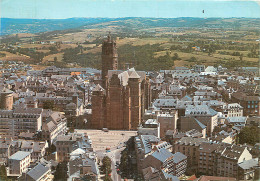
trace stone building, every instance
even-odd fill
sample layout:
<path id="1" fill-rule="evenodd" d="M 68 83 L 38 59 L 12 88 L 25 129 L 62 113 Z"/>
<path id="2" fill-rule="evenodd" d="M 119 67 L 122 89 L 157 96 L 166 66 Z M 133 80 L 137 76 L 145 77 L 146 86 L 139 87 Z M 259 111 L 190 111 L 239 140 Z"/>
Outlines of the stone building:
<path id="1" fill-rule="evenodd" d="M 42 128 L 42 113 L 43 109 L 39 108 L 16 108 L 18 109 L 10 110 L 0 110 L 0 135 L 2 138 L 7 137 L 7 138 L 16 137 L 21 133 L 24 132 L 36 133 L 36 132 L 41 130 Z"/>
<path id="2" fill-rule="evenodd" d="M 13 92 L 10 90 L 6 88 L 2 88 L 4 89 L 0 90 L 0 109 L 8 110 L 12 110 L 13 106 Z"/>
<path id="3" fill-rule="evenodd" d="M 155 151 L 151 154 L 146 157 L 143 162 L 143 169 L 150 167 L 154 168 L 158 170 L 162 170 L 169 174 L 174 175 L 178 177 L 182 176 L 185 172 L 187 167 L 187 157 L 183 154 L 179 152 L 178 152 L 174 154 L 170 152 L 167 149 L 163 148 L 162 148 Z"/>
<path id="4" fill-rule="evenodd" d="M 102 49 L 102 86 L 98 85 L 94 88 L 93 92 L 92 103 L 92 128 L 101 129 L 105 127 L 109 129 L 124 130 L 136 130 L 141 122 L 141 119 L 150 102 L 150 91 L 149 82 L 144 71 L 137 71 L 133 68 L 126 71 L 117 70 L 118 65 L 117 56 L 116 43 L 108 35 L 108 39 L 104 41 Z"/>
<path id="5" fill-rule="evenodd" d="M 207 142 L 207 139 L 203 138 L 197 138 L 187 137 L 183 137 L 176 143 L 175 143 L 174 147 L 175 153 L 180 152 L 187 156 L 187 172 L 189 172 L 193 173 L 197 171 L 198 165 L 199 156 L 198 151 L 200 146 L 203 142 Z"/>
<path id="6" fill-rule="evenodd" d="M 31 157 L 31 153 L 29 152 L 22 151 L 18 151 L 10 157 L 8 159 L 8 163 L 7 176 L 21 176 L 22 174 L 22 173 L 26 172 L 28 168 L 30 165 Z"/>
<path id="7" fill-rule="evenodd" d="M 57 155 L 57 160 L 59 163 L 65 161 L 69 161 L 70 157 L 70 153 L 79 148 L 83 149 L 85 151 L 93 151 L 93 149 L 91 145 L 92 144 L 90 138 L 89 140 L 88 136 L 82 133 L 70 133 L 67 135 L 61 135 L 57 137 L 56 145 Z"/>

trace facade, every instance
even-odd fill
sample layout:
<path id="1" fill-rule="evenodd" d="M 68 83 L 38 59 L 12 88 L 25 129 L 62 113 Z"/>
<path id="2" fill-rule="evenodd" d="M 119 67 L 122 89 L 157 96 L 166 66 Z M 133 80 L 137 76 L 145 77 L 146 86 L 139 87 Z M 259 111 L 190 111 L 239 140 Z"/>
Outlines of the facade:
<path id="1" fill-rule="evenodd" d="M 41 130 L 42 128 L 42 109 L 38 108 L 16 108 L 18 109 L 10 110 L 0 110 L 0 133 L 1 137 L 7 137 L 11 138 L 12 137 L 18 137 L 18 135 L 22 132 L 27 132 L 36 133 L 36 132 Z"/>
<path id="2" fill-rule="evenodd" d="M 138 127 L 138 135 L 152 135 L 160 138 L 160 123 L 158 123 L 156 119 L 148 119 L 144 124 Z"/>
<path id="3" fill-rule="evenodd" d="M 205 142 L 201 143 L 198 151 L 199 153 L 198 172 L 202 174 L 217 176 L 232 177 L 238 180 L 245 180 L 252 179 L 254 176 L 255 169 L 258 165 L 258 159 L 252 159 L 252 155 L 248 151 L 247 147 L 242 146 L 223 143 L 219 144 L 211 142 Z"/>
<path id="4" fill-rule="evenodd" d="M 71 134 L 58 136 L 55 145 L 56 143 L 57 156 L 57 160 L 58 162 L 69 161 L 70 157 L 70 153 L 77 149 L 78 148 L 80 148 L 86 151 L 86 150 L 93 151 L 92 147 L 91 146 L 91 142 L 88 138 L 87 135 L 79 133 L 69 133 Z"/>
<path id="5" fill-rule="evenodd" d="M 12 155 L 19 151 L 30 152 L 31 154 L 31 161 L 33 162 L 38 161 L 45 155 L 46 151 L 46 149 L 48 146 L 47 142 L 32 141 L 22 140 L 13 140 L 10 144 L 8 152 L 10 152 L 7 154 L 12 156 Z"/>
<path id="6" fill-rule="evenodd" d="M 258 96 L 249 96 L 244 93 L 238 92 L 231 94 L 231 100 L 240 104 L 243 108 L 244 117 L 245 116 L 250 116 L 248 115 L 255 116 L 260 116 L 260 97 Z"/>
<path id="7" fill-rule="evenodd" d="M 7 164 L 8 157 L 10 156 L 9 154 L 10 142 L 6 140 L 2 140 L 4 141 L 0 141 L 0 165 L 4 165 Z"/>
<path id="8" fill-rule="evenodd" d="M 43 139 L 48 141 L 49 145 L 53 144 L 53 143 L 57 138 L 60 135 L 62 135 L 66 133 L 67 131 L 67 121 L 66 117 L 59 112 L 55 112 L 48 110 L 49 112 L 47 117 L 43 120 L 42 127 L 41 136 Z"/>
<path id="9" fill-rule="evenodd" d="M 45 166 L 40 163 L 38 163 L 38 164 L 27 172 L 22 175 L 22 176 L 18 178 L 18 181 L 25 181 L 23 180 L 30 181 L 51 181 L 53 180 L 53 176 L 51 172 L 51 170 L 50 168 Z"/>
<path id="10" fill-rule="evenodd" d="M 31 156 L 30 152 L 19 151 L 17 152 L 8 158 L 8 167 L 7 176 L 21 176 L 22 173 L 26 172 L 28 167 L 30 166 Z"/>
<path id="11" fill-rule="evenodd" d="M 161 138 L 165 138 L 165 135 L 168 129 L 173 130 L 177 129 L 177 125 L 178 113 L 177 111 L 172 111 L 171 114 L 158 114 L 157 116 L 157 120 L 159 124 L 160 122 L 160 136 Z"/>
<path id="12" fill-rule="evenodd" d="M 218 119 L 217 112 L 208 106 L 206 105 L 188 105 L 186 108 L 185 112 L 185 116 L 188 116 L 196 118 L 199 121 L 204 125 L 207 126 L 207 136 L 210 136 L 212 133 L 216 125 L 217 127 L 218 123 Z"/>
<path id="13" fill-rule="evenodd" d="M 109 35 L 108 39 L 104 41 L 102 49 L 102 86 L 98 84 L 93 91 L 92 104 L 92 128 L 99 129 L 106 128 L 110 129 L 123 130 L 136 130 L 141 122 L 141 119 L 144 112 L 148 107 L 150 101 L 149 96 L 149 81 L 147 80 L 145 72 L 141 71 L 135 71 L 133 68 L 126 71 L 117 70 L 117 60 L 116 45 Z"/>
<path id="14" fill-rule="evenodd" d="M 193 67 L 194 71 L 195 72 L 196 72 L 200 73 L 205 71 L 205 65 L 196 65 Z"/>
<path id="15" fill-rule="evenodd" d="M 195 129 L 195 130 L 199 131 L 202 135 L 203 138 L 207 137 L 206 136 L 207 126 L 202 123 L 197 119 L 195 117 L 187 116 L 182 116 L 180 122 L 180 131 L 184 132 Z"/>
<path id="16" fill-rule="evenodd" d="M 238 117 L 243 116 L 243 107 L 241 106 L 237 103 L 234 103 L 230 104 L 224 105 L 219 109 L 217 110 L 220 111 L 223 113 L 224 117 Z"/>
<path id="17" fill-rule="evenodd" d="M 183 154 L 179 152 L 178 152 L 174 154 L 170 152 L 164 148 L 160 149 L 155 151 L 151 154 L 146 157 L 143 162 L 143 169 L 148 167 L 152 167 L 158 170 L 162 170 L 169 174 L 174 175 L 178 177 L 182 176 L 185 172 L 187 167 L 187 157 Z"/>
<path id="18" fill-rule="evenodd" d="M 203 138 L 198 138 L 186 137 L 182 137 L 174 146 L 174 151 L 175 153 L 180 152 L 187 156 L 187 168 L 188 168 L 187 172 L 191 172 L 192 173 L 196 172 L 198 168 L 198 164 L 199 156 L 198 151 L 200 146 L 203 142 L 207 142 L 207 139 Z"/>
<path id="19" fill-rule="evenodd" d="M 143 162 L 145 158 L 156 150 L 158 150 L 155 148 L 164 148 L 168 150 L 170 153 L 172 150 L 172 146 L 168 143 L 164 141 L 161 141 L 160 138 L 157 137 L 152 135 L 141 135 L 136 137 L 135 138 L 135 149 L 137 157 L 137 165 L 138 171 L 140 171 L 144 168 L 143 166 Z M 154 147 L 154 151 L 153 149 Z"/>

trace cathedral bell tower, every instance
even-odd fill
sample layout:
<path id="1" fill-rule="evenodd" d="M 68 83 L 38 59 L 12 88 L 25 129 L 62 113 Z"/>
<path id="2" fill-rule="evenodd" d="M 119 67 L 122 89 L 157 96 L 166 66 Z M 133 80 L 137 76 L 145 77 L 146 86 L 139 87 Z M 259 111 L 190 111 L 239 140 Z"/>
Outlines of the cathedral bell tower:
<path id="1" fill-rule="evenodd" d="M 118 56 L 117 51 L 116 42 L 111 39 L 111 37 L 110 32 L 107 38 L 103 43 L 102 48 L 102 87 L 105 89 L 107 89 L 107 80 L 108 70 L 117 70 L 118 68 Z"/>

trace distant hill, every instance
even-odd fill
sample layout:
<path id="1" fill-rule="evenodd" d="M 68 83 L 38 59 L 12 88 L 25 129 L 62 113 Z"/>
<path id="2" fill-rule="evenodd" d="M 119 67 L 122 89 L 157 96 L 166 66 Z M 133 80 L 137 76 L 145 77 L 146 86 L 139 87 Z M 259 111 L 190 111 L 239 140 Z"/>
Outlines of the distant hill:
<path id="1" fill-rule="evenodd" d="M 115 27 L 131 29 L 139 29 L 161 27 L 173 27 L 206 28 L 204 27 L 213 28 L 231 28 L 254 29 L 259 30 L 260 26 L 260 18 L 147 18 L 130 17 L 126 18 L 80 18 L 58 19 L 21 19 L 1 18 L 1 35 L 5 35 L 21 33 L 37 33 L 58 30 L 74 29 L 77 28 L 83 29 L 96 28 L 103 28 L 108 26 Z"/>
<path id="2" fill-rule="evenodd" d="M 105 18 L 79 18 L 59 19 L 19 19 L 5 18 L 1 18 L 1 35 L 5 35 L 21 33 L 37 33 L 49 31 L 60 30 L 71 29 L 79 27 L 84 25 L 100 23 L 108 21 L 111 21 L 111 19 Z"/>

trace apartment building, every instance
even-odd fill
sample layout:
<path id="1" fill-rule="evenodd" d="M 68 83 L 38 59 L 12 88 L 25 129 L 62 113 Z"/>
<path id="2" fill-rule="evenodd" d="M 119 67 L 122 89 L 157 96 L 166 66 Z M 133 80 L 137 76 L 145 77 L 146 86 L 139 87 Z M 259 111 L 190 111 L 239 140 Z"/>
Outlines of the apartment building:
<path id="1" fill-rule="evenodd" d="M 157 137 L 160 137 L 160 123 L 158 123 L 156 119 L 148 119 L 147 121 L 138 127 L 138 135 L 153 135 Z"/>
<path id="2" fill-rule="evenodd" d="M 248 150 L 245 146 L 229 144 L 223 143 L 219 144 L 211 142 L 203 142 L 200 146 L 198 151 L 199 153 L 198 172 L 202 174 L 218 176 L 231 177 L 235 178 L 239 180 L 243 180 L 252 179 L 254 175 L 255 169 L 258 165 L 258 159 L 252 159 L 252 156 Z"/>
<path id="3" fill-rule="evenodd" d="M 31 161 L 34 162 L 39 160 L 44 156 L 46 152 L 46 148 L 48 147 L 48 143 L 43 141 L 44 142 L 37 141 L 19 140 L 12 140 L 9 147 L 9 155 L 12 155 L 19 151 L 23 151 L 30 152 L 31 154 Z"/>
<path id="4" fill-rule="evenodd" d="M 37 165 L 32 168 L 27 172 L 22 174 L 22 176 L 18 178 L 18 181 L 52 181 L 54 177 L 51 172 L 51 169 L 49 167 L 45 166 L 40 163 L 37 164 Z"/>
<path id="5" fill-rule="evenodd" d="M 32 153 L 23 151 L 19 151 L 17 152 L 8 158 L 8 163 L 7 176 L 21 176 L 21 174 L 27 171 L 27 169 L 30 165 L 31 158 L 31 154 Z"/>
<path id="6" fill-rule="evenodd" d="M 18 109 L 10 110 L 0 110 L 0 136 L 4 138 L 5 137 L 9 138 L 14 137 L 18 137 L 18 135 L 22 132 L 27 132 L 36 133 L 36 132 L 41 130 L 42 124 L 42 113 L 43 109 L 35 108 L 16 108 Z"/>
<path id="7" fill-rule="evenodd" d="M 178 177 L 182 176 L 185 172 L 187 167 L 187 157 L 183 154 L 179 152 L 178 152 L 174 154 L 170 152 L 166 149 L 164 148 L 162 148 L 155 151 L 151 154 L 146 157 L 143 161 L 143 169 L 149 167 L 150 167 L 154 168 L 158 170 L 162 170 L 169 174 L 174 175 Z"/>
<path id="8" fill-rule="evenodd" d="M 159 124 L 160 122 L 160 138 L 165 139 L 165 135 L 167 131 L 167 130 L 171 129 L 170 130 L 178 129 L 177 128 L 178 112 L 176 111 L 172 111 L 169 115 L 168 113 L 162 114 L 158 114 L 157 116 L 157 120 Z"/>
<path id="9" fill-rule="evenodd" d="M 188 137 L 184 137 L 179 140 L 179 141 L 175 143 L 174 147 L 174 151 L 175 153 L 180 152 L 187 156 L 187 168 L 188 168 L 187 172 L 189 172 L 193 173 L 197 171 L 198 167 L 199 153 L 198 151 L 200 146 L 203 142 L 207 142 L 207 139 L 203 138 L 196 138 Z"/>
<path id="10" fill-rule="evenodd" d="M 216 170 L 217 168 L 216 173 L 218 176 L 233 177 L 238 178 L 239 173 L 238 168 L 238 164 L 248 160 L 252 160 L 252 156 L 249 152 L 247 148 L 247 147 L 235 145 L 221 144 L 216 150 L 216 160 L 217 158 L 216 165 L 217 165 Z"/>
<path id="11" fill-rule="evenodd" d="M 157 148 L 159 149 L 164 148 L 171 152 L 172 150 L 172 145 L 164 141 L 161 141 L 161 139 L 155 136 L 151 135 L 142 135 L 135 137 L 135 149 L 137 157 L 137 166 L 139 171 L 141 171 L 143 168 L 143 160 L 149 155 L 154 152 Z"/>
<path id="12" fill-rule="evenodd" d="M 238 117 L 243 116 L 243 108 L 240 104 L 236 103 L 231 103 L 233 104 L 229 104 L 223 105 L 220 109 L 219 107 L 218 111 L 221 111 L 224 117 Z"/>
<path id="13" fill-rule="evenodd" d="M 258 96 L 249 96 L 245 93 L 241 92 L 236 92 L 231 95 L 231 100 L 240 104 L 243 108 L 243 112 L 244 116 L 248 116 L 250 115 L 255 116 L 259 116 L 260 114 L 260 97 Z"/>
<path id="14" fill-rule="evenodd" d="M 206 137 L 207 127 L 207 126 L 202 123 L 197 119 L 195 117 L 189 116 L 182 116 L 180 120 L 180 131 L 184 132 L 187 131 L 195 129 L 196 130 L 202 134 L 204 138 Z"/>
<path id="15" fill-rule="evenodd" d="M 66 133 L 67 131 L 67 120 L 65 116 L 59 112 L 55 112 L 50 110 L 46 110 L 44 114 L 45 120 L 44 118 L 43 123 L 41 135 L 44 140 L 47 140 L 50 145 L 56 140 L 59 135 L 62 135 Z"/>
<path id="16" fill-rule="evenodd" d="M 185 112 L 185 116 L 193 117 L 197 119 L 199 121 L 204 125 L 207 126 L 207 134 L 209 137 L 212 133 L 215 127 L 218 123 L 218 119 L 217 112 L 208 106 L 206 105 L 188 105 L 186 108 Z"/>
<path id="17" fill-rule="evenodd" d="M 70 153 L 78 148 L 82 148 L 84 150 L 93 151 L 93 149 L 91 146 L 91 141 L 88 137 L 88 136 L 82 133 L 70 133 L 67 135 L 62 135 L 58 136 L 55 144 L 56 144 L 57 155 L 57 160 L 58 162 L 69 161 L 70 157 L 69 155 Z"/>

